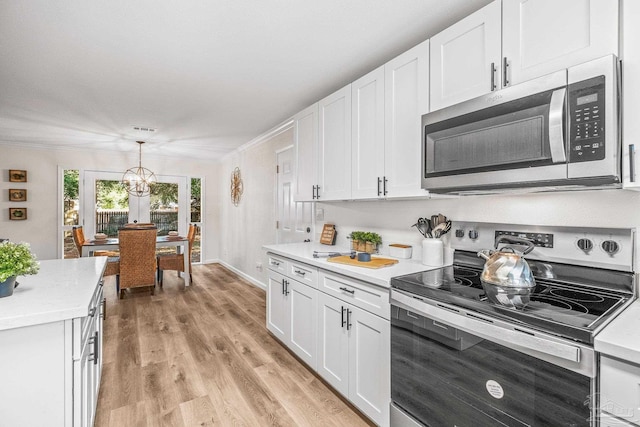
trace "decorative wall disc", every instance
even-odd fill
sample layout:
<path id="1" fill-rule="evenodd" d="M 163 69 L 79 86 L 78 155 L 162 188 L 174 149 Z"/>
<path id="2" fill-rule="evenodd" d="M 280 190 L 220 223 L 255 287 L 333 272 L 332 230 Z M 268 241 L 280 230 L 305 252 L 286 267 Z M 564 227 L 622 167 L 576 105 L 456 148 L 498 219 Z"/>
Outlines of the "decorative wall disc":
<path id="1" fill-rule="evenodd" d="M 237 207 L 239 203 L 243 192 L 243 183 L 241 177 L 240 170 L 237 166 L 231 174 L 231 197 L 232 203 Z"/>

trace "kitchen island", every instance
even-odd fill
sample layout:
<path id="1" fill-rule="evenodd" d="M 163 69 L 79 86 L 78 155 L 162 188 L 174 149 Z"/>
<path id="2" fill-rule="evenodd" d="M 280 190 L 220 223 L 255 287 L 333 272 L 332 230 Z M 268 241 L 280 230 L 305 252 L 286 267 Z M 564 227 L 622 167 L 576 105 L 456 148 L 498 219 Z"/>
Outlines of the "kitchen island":
<path id="1" fill-rule="evenodd" d="M 0 366 L 4 366 L 0 373 L 0 425 L 15 426 L 41 425 L 54 426 L 89 426 L 93 424 L 102 363 L 102 324 L 104 313 L 102 275 L 106 265 L 106 256 L 64 260 L 48 260 L 40 262 L 40 271 L 35 275 L 18 277 L 19 284 L 11 297 L 0 298 Z"/>

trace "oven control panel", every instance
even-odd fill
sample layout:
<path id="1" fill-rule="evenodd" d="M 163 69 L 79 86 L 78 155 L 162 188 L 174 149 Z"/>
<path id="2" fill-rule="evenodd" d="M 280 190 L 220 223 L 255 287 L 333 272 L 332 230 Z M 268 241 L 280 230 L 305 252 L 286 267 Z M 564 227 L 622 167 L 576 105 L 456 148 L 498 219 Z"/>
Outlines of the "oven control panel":
<path id="1" fill-rule="evenodd" d="M 507 231 L 495 230 L 495 238 L 502 235 L 512 236 L 529 240 L 537 247 L 553 248 L 554 236 L 553 234 L 549 233 L 523 232 L 515 231 Z"/>
<path id="2" fill-rule="evenodd" d="M 500 235 L 512 236 L 527 239 L 533 242 L 535 247 L 533 251 L 528 254 L 526 258 L 539 260 L 613 269 L 624 271 L 633 271 L 635 230 L 628 228 L 611 228 L 563 226 L 544 226 L 515 224 L 454 221 L 452 225 L 452 233 L 445 236 L 446 244 L 456 250 L 472 251 L 493 250 L 496 237 Z"/>

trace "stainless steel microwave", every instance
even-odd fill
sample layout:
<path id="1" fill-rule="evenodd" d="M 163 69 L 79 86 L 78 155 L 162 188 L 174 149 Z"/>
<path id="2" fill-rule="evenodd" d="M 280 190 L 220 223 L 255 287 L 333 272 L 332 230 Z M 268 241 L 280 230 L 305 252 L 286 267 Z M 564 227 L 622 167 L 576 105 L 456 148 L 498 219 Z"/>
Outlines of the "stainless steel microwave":
<path id="1" fill-rule="evenodd" d="M 614 55 L 610 55 L 448 107 L 422 116 L 422 188 L 435 193 L 472 193 L 514 188 L 615 185 L 620 183 L 621 150 L 619 132 L 619 61 Z"/>

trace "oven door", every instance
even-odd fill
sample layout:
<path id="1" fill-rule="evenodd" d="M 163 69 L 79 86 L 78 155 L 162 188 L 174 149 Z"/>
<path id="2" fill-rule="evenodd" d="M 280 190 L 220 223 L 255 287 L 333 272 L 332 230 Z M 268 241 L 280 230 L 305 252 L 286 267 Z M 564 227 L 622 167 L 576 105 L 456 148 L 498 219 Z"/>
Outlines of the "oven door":
<path id="1" fill-rule="evenodd" d="M 525 426 L 592 426 L 594 410 L 592 402 L 595 384 L 593 377 L 573 371 L 474 334 L 428 316 L 404 304 L 392 301 L 391 326 L 391 369 L 392 425 L 397 427 L 424 425 L 433 427 L 450 426 L 464 427 Z"/>

